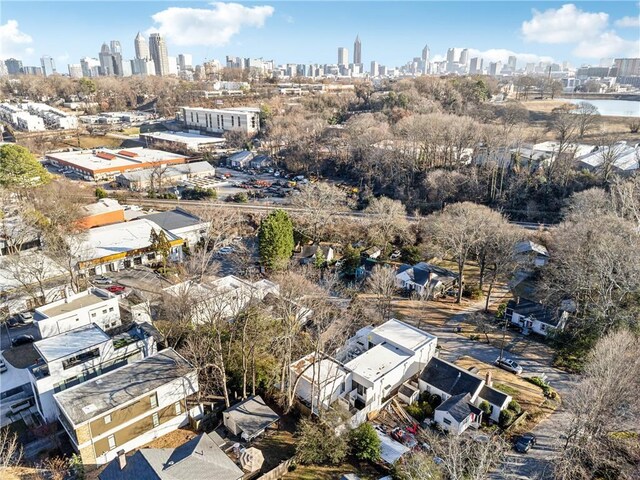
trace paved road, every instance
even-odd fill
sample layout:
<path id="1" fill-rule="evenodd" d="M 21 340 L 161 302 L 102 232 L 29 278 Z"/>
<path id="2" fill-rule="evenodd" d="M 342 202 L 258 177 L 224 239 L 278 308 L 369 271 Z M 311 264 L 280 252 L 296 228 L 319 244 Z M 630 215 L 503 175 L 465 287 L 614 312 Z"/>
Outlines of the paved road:
<path id="1" fill-rule="evenodd" d="M 37 330 L 34 325 L 19 326 L 7 329 L 3 324 L 0 330 L 0 350 L 8 349 L 11 345 L 11 339 L 23 334 L 28 334 L 32 335 L 37 339 L 36 330 Z"/>

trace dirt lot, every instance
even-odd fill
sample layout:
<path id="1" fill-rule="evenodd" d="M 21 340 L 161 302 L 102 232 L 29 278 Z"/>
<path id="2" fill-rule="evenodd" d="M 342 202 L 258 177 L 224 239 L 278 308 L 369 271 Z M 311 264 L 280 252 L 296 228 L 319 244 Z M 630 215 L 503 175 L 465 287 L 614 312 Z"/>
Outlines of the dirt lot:
<path id="1" fill-rule="evenodd" d="M 286 480 L 337 480 L 343 475 L 349 473 L 357 474 L 360 479 L 365 480 L 372 480 L 381 478 L 383 474 L 367 463 L 358 464 L 355 462 L 345 462 L 339 465 L 333 466 L 314 466 L 298 465 L 295 470 L 286 474 L 283 478 Z"/>
<path id="2" fill-rule="evenodd" d="M 157 449 L 164 448 L 176 448 L 197 436 L 197 433 L 187 428 L 180 428 L 180 429 L 173 431 L 154 440 L 138 448 L 140 449 L 147 448 L 153 448 Z"/>

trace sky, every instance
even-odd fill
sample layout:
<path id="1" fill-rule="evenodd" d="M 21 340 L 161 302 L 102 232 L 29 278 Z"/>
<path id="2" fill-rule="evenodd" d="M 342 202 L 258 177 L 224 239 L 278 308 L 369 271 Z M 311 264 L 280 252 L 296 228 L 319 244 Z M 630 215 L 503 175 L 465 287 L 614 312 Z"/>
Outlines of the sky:
<path id="1" fill-rule="evenodd" d="M 570 3 L 546 1 L 489 1 L 447 2 L 413 1 L 409 2 L 373 1 L 338 2 L 324 1 L 195 2 L 189 1 L 84 0 L 62 1 L 0 0 L 0 58 L 17 57 L 27 65 L 39 65 L 41 55 L 53 56 L 59 72 L 66 73 L 67 63 L 78 63 L 83 56 L 97 57 L 102 43 L 114 40 L 121 41 L 124 59 L 134 58 L 134 38 L 139 30 L 147 35 L 157 30 L 164 36 L 171 56 L 186 53 L 193 55 L 194 64 L 213 59 L 224 61 L 226 55 L 270 59 L 278 63 L 337 63 L 337 47 L 346 47 L 352 61 L 355 35 L 361 38 L 363 62 L 367 65 L 373 60 L 388 66 L 399 66 L 420 55 L 425 44 L 429 44 L 432 59 L 443 59 L 449 47 L 470 49 L 470 57 L 479 56 L 488 61 L 506 61 L 509 55 L 516 54 L 520 68 L 526 62 L 549 61 L 568 61 L 575 66 L 586 64 L 597 65 L 601 58 L 622 57 L 640 57 L 640 3 L 636 1 L 595 1 Z"/>

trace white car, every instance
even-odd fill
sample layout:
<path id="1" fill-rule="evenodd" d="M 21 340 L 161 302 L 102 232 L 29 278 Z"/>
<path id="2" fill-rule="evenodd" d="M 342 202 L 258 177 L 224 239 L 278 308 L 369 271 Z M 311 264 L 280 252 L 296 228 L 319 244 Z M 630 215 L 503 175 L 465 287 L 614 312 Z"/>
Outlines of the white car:
<path id="1" fill-rule="evenodd" d="M 226 246 L 224 247 L 223 247 L 217 252 L 221 255 L 226 255 L 230 254 L 234 252 L 234 248 L 230 246 Z"/>
<path id="2" fill-rule="evenodd" d="M 503 357 L 499 358 L 495 361 L 495 365 L 503 369 L 518 375 L 522 374 L 523 369 L 519 364 L 512 360 Z"/>
<path id="3" fill-rule="evenodd" d="M 98 276 L 93 279 L 93 283 L 100 285 L 109 285 L 113 283 L 113 279 L 112 281 L 110 278 L 103 276 Z"/>

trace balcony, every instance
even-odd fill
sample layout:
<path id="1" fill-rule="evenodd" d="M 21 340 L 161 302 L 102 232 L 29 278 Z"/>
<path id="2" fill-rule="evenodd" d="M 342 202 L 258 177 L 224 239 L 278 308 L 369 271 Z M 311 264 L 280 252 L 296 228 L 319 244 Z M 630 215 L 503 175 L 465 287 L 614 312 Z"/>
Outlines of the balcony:
<path id="1" fill-rule="evenodd" d="M 47 364 L 40 364 L 38 363 L 28 368 L 29 369 L 34 377 L 38 380 L 49 376 L 50 374 L 49 368 Z M 39 359 L 39 362 L 43 361 Z"/>

